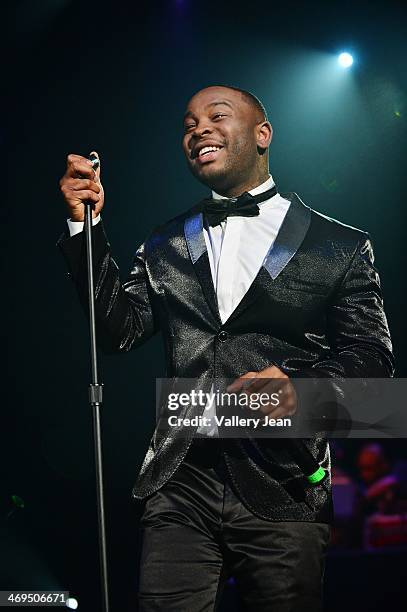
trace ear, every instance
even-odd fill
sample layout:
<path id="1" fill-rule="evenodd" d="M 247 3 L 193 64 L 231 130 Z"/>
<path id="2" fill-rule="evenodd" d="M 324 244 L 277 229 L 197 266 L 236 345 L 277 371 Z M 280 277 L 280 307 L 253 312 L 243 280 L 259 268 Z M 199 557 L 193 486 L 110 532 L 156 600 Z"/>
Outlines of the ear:
<path id="1" fill-rule="evenodd" d="M 273 131 L 271 124 L 267 121 L 263 121 L 263 122 L 257 125 L 256 128 L 257 142 L 257 146 L 261 149 L 267 149 L 270 144 L 272 139 Z"/>

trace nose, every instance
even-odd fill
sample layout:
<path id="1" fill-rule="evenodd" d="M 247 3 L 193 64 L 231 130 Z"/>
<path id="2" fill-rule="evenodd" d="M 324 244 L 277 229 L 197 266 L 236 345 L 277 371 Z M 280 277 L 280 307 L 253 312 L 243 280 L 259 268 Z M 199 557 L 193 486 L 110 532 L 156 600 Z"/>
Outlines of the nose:
<path id="1" fill-rule="evenodd" d="M 189 150 L 189 154 L 192 155 L 192 152 L 197 143 L 203 138 L 211 134 L 212 130 L 210 126 L 200 123 L 199 126 L 196 126 L 193 131 L 190 135 L 188 146 Z"/>
<path id="2" fill-rule="evenodd" d="M 193 131 L 192 136 L 196 138 L 200 138 L 204 135 L 212 132 L 212 128 L 209 124 L 205 124 L 201 122 L 199 125 L 197 125 Z"/>
<path id="3" fill-rule="evenodd" d="M 194 149 L 198 142 L 213 132 L 213 128 L 208 120 L 209 119 L 201 118 L 196 123 L 193 129 L 186 134 L 184 141 L 184 150 L 187 155 L 191 156 Z"/>

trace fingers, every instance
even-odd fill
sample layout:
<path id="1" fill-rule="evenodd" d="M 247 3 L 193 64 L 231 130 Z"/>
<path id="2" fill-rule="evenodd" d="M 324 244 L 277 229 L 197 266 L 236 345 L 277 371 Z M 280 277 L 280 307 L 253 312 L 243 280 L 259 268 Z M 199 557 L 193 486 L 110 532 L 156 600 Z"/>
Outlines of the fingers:
<path id="1" fill-rule="evenodd" d="M 75 191 L 90 190 L 96 193 L 100 193 L 100 185 L 93 180 L 89 179 L 83 179 L 67 178 L 60 187 L 64 192 L 68 193 L 71 191 Z"/>
<path id="2" fill-rule="evenodd" d="M 84 203 L 88 202 L 92 202 L 92 213 L 93 219 L 103 209 L 104 201 L 104 191 L 100 179 L 100 167 L 94 170 L 91 160 L 83 156 L 71 153 L 67 157 L 67 161 L 66 172 L 59 182 L 61 191 L 64 197 L 70 217 L 72 221 L 84 221 Z M 98 154 L 94 151 L 94 155 L 99 159 Z"/>
<path id="3" fill-rule="evenodd" d="M 241 376 L 231 383 L 227 388 L 228 391 L 237 391 L 243 388 L 246 388 L 250 386 L 250 391 L 256 391 L 264 387 L 267 383 L 267 379 L 288 379 L 288 376 L 282 372 L 279 368 L 274 365 L 258 372 L 248 372 Z M 250 382 L 245 380 L 254 378 L 257 380 Z"/>
<path id="4" fill-rule="evenodd" d="M 61 190 L 68 204 L 76 206 L 78 203 L 82 203 L 86 200 L 91 201 L 95 204 L 98 204 L 100 200 L 100 195 L 101 188 L 96 182 L 90 179 L 77 179 L 64 177 L 61 181 Z"/>
<path id="5" fill-rule="evenodd" d="M 100 199 L 98 193 L 97 195 L 94 191 L 88 190 L 76 190 L 71 192 L 71 198 L 70 196 L 71 201 L 80 201 L 81 203 L 87 200 L 89 200 L 95 203 L 96 204 L 98 203 Z"/>
<path id="6" fill-rule="evenodd" d="M 259 374 L 256 372 L 247 372 L 247 373 L 234 380 L 231 384 L 227 386 L 227 391 L 230 392 L 236 392 L 242 389 L 247 387 L 250 383 L 250 379 L 254 378 Z"/>
<path id="7" fill-rule="evenodd" d="M 73 178 L 85 178 L 90 179 L 94 181 L 98 175 L 95 171 L 92 166 L 92 162 L 88 159 L 82 156 L 74 154 L 69 154 L 67 157 L 67 165 L 66 176 Z"/>
<path id="8" fill-rule="evenodd" d="M 227 391 L 240 393 L 250 397 L 252 394 L 267 393 L 270 397 L 278 391 L 279 401 L 278 406 L 272 403 L 268 403 L 260 407 L 260 412 L 272 418 L 278 418 L 295 415 L 297 407 L 297 398 L 293 387 L 287 375 L 274 366 L 260 372 L 248 372 L 234 381 L 227 387 Z"/>
<path id="9" fill-rule="evenodd" d="M 279 375 L 275 377 L 265 378 L 260 377 L 260 378 L 256 376 L 255 380 L 251 381 L 249 386 L 247 390 L 250 393 L 254 392 L 258 392 L 261 390 L 267 389 L 273 392 L 290 384 L 287 376 L 279 371 Z"/>
<path id="10" fill-rule="evenodd" d="M 260 407 L 260 411 L 264 414 L 273 418 L 277 418 L 294 415 L 297 410 L 297 397 L 294 389 L 291 384 L 278 388 L 278 396 L 279 400 L 277 406 L 271 403 Z M 268 396 L 271 396 L 270 392 Z"/>

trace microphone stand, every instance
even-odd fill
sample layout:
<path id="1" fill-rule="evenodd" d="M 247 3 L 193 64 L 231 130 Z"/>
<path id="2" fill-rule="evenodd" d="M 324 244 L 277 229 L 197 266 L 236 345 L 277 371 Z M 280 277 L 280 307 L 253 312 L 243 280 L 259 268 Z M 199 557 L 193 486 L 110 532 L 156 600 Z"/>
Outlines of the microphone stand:
<path id="1" fill-rule="evenodd" d="M 102 588 L 103 612 L 109 612 L 108 575 L 107 566 L 105 520 L 103 486 L 102 451 L 102 446 L 100 420 L 100 409 L 103 399 L 103 384 L 99 383 L 96 342 L 95 310 L 92 243 L 92 203 L 89 199 L 85 204 L 85 225 L 87 260 L 89 312 L 90 345 L 91 363 L 91 383 L 89 387 L 89 402 L 92 408 L 96 479 L 96 484 L 98 515 L 100 563 Z M 98 167 L 99 161 L 96 156 L 92 155 L 90 157 L 94 169 Z"/>

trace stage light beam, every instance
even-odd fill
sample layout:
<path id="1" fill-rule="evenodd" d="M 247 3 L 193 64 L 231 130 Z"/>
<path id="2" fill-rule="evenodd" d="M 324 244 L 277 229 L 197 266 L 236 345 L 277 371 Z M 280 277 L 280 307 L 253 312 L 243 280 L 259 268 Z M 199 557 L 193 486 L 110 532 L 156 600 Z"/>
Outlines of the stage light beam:
<path id="1" fill-rule="evenodd" d="M 338 57 L 338 62 L 341 67 L 345 68 L 349 68 L 353 63 L 353 58 L 351 54 L 346 52 L 342 52 Z"/>

